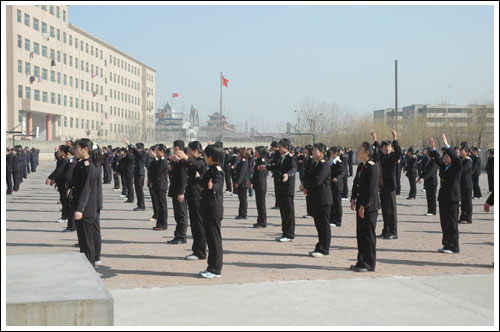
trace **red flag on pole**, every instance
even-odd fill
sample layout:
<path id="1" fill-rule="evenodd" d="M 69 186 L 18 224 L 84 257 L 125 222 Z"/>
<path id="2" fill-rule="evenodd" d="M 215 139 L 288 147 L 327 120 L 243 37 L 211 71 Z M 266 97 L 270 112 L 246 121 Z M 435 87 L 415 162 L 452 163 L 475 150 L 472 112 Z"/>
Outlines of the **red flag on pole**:
<path id="1" fill-rule="evenodd" d="M 172 96 L 172 98 L 178 97 L 180 95 L 177 93 L 173 93 Z"/>
<path id="2" fill-rule="evenodd" d="M 221 74 L 222 80 L 222 84 L 226 87 L 228 87 L 228 84 L 229 80 L 227 79 Z"/>

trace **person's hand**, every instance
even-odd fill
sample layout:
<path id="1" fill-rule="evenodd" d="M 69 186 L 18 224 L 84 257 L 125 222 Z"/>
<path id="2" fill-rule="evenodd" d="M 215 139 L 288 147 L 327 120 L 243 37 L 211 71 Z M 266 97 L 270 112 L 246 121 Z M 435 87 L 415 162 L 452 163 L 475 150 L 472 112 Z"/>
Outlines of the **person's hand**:
<path id="1" fill-rule="evenodd" d="M 485 202 L 483 209 L 484 207 L 484 211 L 487 213 L 489 213 L 490 208 L 490 204 L 486 203 Z"/>
<path id="2" fill-rule="evenodd" d="M 123 137 L 122 136 L 122 140 L 126 145 L 130 145 L 130 144 L 129 140 Z"/>
<path id="3" fill-rule="evenodd" d="M 231 169 L 234 169 L 236 167 L 233 165 L 232 164 Z"/>
<path id="4" fill-rule="evenodd" d="M 288 174 L 286 173 L 284 174 L 283 175 L 283 182 L 287 182 L 288 180 Z"/>
<path id="5" fill-rule="evenodd" d="M 181 203 L 184 201 L 184 194 L 179 194 L 177 197 L 178 202 Z"/>
<path id="6" fill-rule="evenodd" d="M 175 153 L 175 154 L 177 158 L 187 160 L 188 158 L 188 156 L 183 152 L 185 151 L 179 150 Z"/>
<path id="7" fill-rule="evenodd" d="M 266 166 L 264 165 L 259 165 L 258 168 L 259 172 L 260 171 L 266 170 Z"/>
<path id="8" fill-rule="evenodd" d="M 304 190 L 304 188 L 302 184 L 301 184 L 299 188 L 300 189 L 298 190 L 303 192 Z"/>
<path id="9" fill-rule="evenodd" d="M 200 178 L 200 174 L 197 170 L 195 176 L 196 178 Z"/>
<path id="10" fill-rule="evenodd" d="M 234 186 L 237 190 L 239 186 L 237 183 L 236 184 L 235 182 Z"/>
<path id="11" fill-rule="evenodd" d="M 430 141 L 431 143 L 431 147 L 434 151 L 435 149 L 435 139 L 432 137 Z"/>
<path id="12" fill-rule="evenodd" d="M 45 182 L 46 185 L 50 185 L 49 184 L 51 180 L 48 178 L 47 178 Z"/>
<path id="13" fill-rule="evenodd" d="M 442 135 L 442 140 L 445 146 L 448 146 L 449 145 L 448 142 L 447 138 L 444 132 Z"/>
<path id="14" fill-rule="evenodd" d="M 373 133 L 372 131 L 370 135 L 372 136 L 372 137 L 374 141 L 377 141 L 376 134 L 376 133 L 374 130 Z"/>
<path id="15" fill-rule="evenodd" d="M 181 159 L 178 155 L 172 155 L 170 158 L 172 161 L 177 162 Z"/>
<path id="16" fill-rule="evenodd" d="M 425 181 L 421 178 L 417 181 L 419 185 L 420 184 L 421 184 Z"/>
<path id="17" fill-rule="evenodd" d="M 254 187 L 253 184 L 250 184 L 250 188 L 253 190 Z"/>
<path id="18" fill-rule="evenodd" d="M 53 186 L 55 184 L 55 180 L 51 180 L 49 184 L 51 185 L 49 186 Z"/>
<path id="19" fill-rule="evenodd" d="M 354 211 L 356 206 L 356 202 L 355 200 L 351 200 L 351 202 L 350 207 L 352 211 Z"/>
<path id="20" fill-rule="evenodd" d="M 393 140 L 397 140 L 397 132 L 394 130 L 391 131 L 393 139 Z"/>
<path id="21" fill-rule="evenodd" d="M 168 171 L 171 172 L 172 172 L 173 168 L 172 166 L 168 166 Z"/>
<path id="22" fill-rule="evenodd" d="M 208 189 L 211 190 L 213 189 L 213 183 L 211 178 L 208 183 Z"/>
<path id="23" fill-rule="evenodd" d="M 149 188 L 153 189 L 152 188 L 153 184 L 151 183 L 149 183 Z"/>
<path id="24" fill-rule="evenodd" d="M 304 187 L 303 191 L 305 196 L 309 195 L 308 194 L 308 189 L 305 189 Z"/>
<path id="25" fill-rule="evenodd" d="M 74 220 L 81 220 L 83 216 L 82 212 L 76 211 L 75 210 L 74 216 Z"/>
<path id="26" fill-rule="evenodd" d="M 66 192 L 66 197 L 69 198 L 71 190 L 69 188 Z"/>
<path id="27" fill-rule="evenodd" d="M 338 179 L 337 178 L 333 178 L 332 181 L 332 182 L 337 183 L 338 181 Z"/>
<path id="28" fill-rule="evenodd" d="M 360 205 L 359 212 L 358 210 L 359 216 L 363 219 L 364 219 L 365 211 L 365 209 L 363 205 Z"/>

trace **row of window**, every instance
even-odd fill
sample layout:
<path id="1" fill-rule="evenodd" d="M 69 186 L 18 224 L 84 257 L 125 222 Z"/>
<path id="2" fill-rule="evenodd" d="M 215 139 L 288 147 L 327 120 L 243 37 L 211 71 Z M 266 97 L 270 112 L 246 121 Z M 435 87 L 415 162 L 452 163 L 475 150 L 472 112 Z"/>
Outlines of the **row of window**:
<path id="1" fill-rule="evenodd" d="M 57 6 L 50 5 L 49 7 L 49 11 L 51 15 L 53 15 L 55 14 L 57 18 L 60 18 L 61 8 Z M 66 12 L 63 8 L 62 13 L 62 17 L 63 21 L 66 21 Z M 42 10 L 47 11 L 47 6 L 45 5 L 37 5 L 38 8 L 39 6 Z M 54 11 L 55 9 L 55 13 Z"/>

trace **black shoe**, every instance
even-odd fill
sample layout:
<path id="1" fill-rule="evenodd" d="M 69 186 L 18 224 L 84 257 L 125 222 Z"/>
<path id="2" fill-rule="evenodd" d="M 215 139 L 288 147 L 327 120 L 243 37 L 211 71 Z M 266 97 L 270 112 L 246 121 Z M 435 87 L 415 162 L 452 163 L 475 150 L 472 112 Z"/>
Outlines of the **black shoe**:
<path id="1" fill-rule="evenodd" d="M 369 272 L 372 271 L 365 268 L 361 268 L 354 265 L 351 265 L 350 270 L 351 270 L 355 272 Z"/>
<path id="2" fill-rule="evenodd" d="M 417 199 L 414 197 L 408 197 L 406 199 L 408 200 L 413 199 Z"/>
<path id="3" fill-rule="evenodd" d="M 467 224 L 472 223 L 465 220 L 461 220 L 457 223 L 462 224 Z"/>
<path id="4" fill-rule="evenodd" d="M 73 245 L 75 246 L 73 247 L 79 247 L 81 246 L 77 243 Z"/>
<path id="5" fill-rule="evenodd" d="M 167 244 L 171 244 L 175 245 L 180 244 L 185 244 L 187 243 L 186 239 L 173 238 L 175 239 L 168 241 L 167 240 Z"/>
<path id="6" fill-rule="evenodd" d="M 383 238 L 387 236 L 387 234 L 383 234 L 382 232 L 382 234 L 375 236 L 378 238 Z"/>
<path id="7" fill-rule="evenodd" d="M 235 219 L 249 219 L 245 216 L 236 216 Z"/>
<path id="8" fill-rule="evenodd" d="M 145 211 L 145 208 L 143 207 L 137 207 L 132 210 L 134 211 Z"/>
<path id="9" fill-rule="evenodd" d="M 383 239 L 394 240 L 392 239 L 396 239 L 399 237 L 396 235 L 387 235 L 383 237 Z"/>
<path id="10" fill-rule="evenodd" d="M 254 223 L 253 228 L 260 229 L 261 229 L 268 227 L 260 224 L 255 224 Z"/>
<path id="11" fill-rule="evenodd" d="M 127 201 L 129 200 L 125 201 L 125 203 L 134 203 L 134 201 Z"/>
<path id="12" fill-rule="evenodd" d="M 276 210 L 280 208 L 277 206 L 275 206 L 270 209 Z"/>

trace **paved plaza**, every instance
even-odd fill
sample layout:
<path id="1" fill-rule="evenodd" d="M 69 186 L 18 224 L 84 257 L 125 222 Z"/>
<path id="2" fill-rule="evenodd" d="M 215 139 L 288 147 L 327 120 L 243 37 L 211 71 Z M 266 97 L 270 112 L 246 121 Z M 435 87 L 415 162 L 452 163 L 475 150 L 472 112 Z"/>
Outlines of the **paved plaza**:
<path id="1" fill-rule="evenodd" d="M 280 288 L 286 295 L 290 290 L 309 299 L 320 291 L 321 285 L 340 294 L 349 294 L 349 286 L 358 289 L 358 293 L 350 294 L 359 298 L 359 289 L 374 288 L 373 296 L 385 301 L 384 297 L 399 291 L 399 300 L 391 304 L 397 306 L 408 306 L 402 297 L 417 299 L 422 292 L 397 290 L 402 288 L 401 276 L 408 281 L 405 287 L 425 283 L 428 277 L 433 281 L 424 288 L 430 303 L 438 308 L 453 301 L 444 298 L 438 293 L 447 289 L 442 285 L 472 286 L 454 293 L 456 304 L 467 298 L 482 310 L 471 309 L 474 317 L 459 313 L 467 306 L 443 316 L 443 324 L 453 324 L 452 314 L 459 314 L 461 319 L 457 324 L 467 321 L 472 325 L 492 324 L 493 306 L 492 296 L 481 296 L 493 293 L 494 227 L 493 213 L 484 213 L 482 208 L 486 195 L 486 176 L 483 172 L 481 182 L 484 199 L 474 201 L 474 215 L 472 225 L 459 225 L 461 253 L 456 255 L 439 254 L 436 250 L 441 247 L 441 230 L 438 216 L 426 217 L 425 193 L 418 186 L 417 200 L 406 200 L 409 188 L 407 178 L 402 175 L 402 193 L 398 198 L 399 240 L 377 240 L 377 267 L 374 273 L 356 274 L 346 269 L 356 261 L 355 215 L 345 200 L 342 228 L 332 228 L 332 245 L 330 256 L 318 259 L 307 256 L 317 242 L 317 233 L 312 219 L 302 219 L 305 212 L 305 200 L 302 193 L 297 193 L 295 198 L 296 220 L 296 241 L 286 244 L 275 242 L 274 238 L 281 234 L 279 211 L 270 209 L 274 202 L 271 177 L 267 199 L 269 228 L 259 230 L 251 228 L 256 220 L 255 199 L 249 199 L 249 220 L 235 220 L 239 199 L 225 194 L 222 232 L 224 251 L 224 265 L 221 279 L 207 280 L 199 277 L 198 272 L 206 269 L 206 261 L 190 262 L 183 259 L 190 251 L 192 242 L 190 236 L 186 245 L 167 245 L 166 241 L 173 238 L 174 220 L 169 199 L 169 230 L 162 232 L 152 231 L 153 223 L 146 220 L 152 215 L 149 193 L 145 189 L 147 210 L 143 212 L 133 212 L 134 204 L 126 204 L 110 185 L 103 185 L 104 208 L 101 212 L 102 246 L 102 265 L 97 266 L 97 272 L 115 297 L 116 324 L 176 324 L 170 320 L 142 320 L 134 308 L 127 304 L 132 300 L 150 307 L 158 298 L 148 294 L 168 292 L 178 293 L 185 288 L 187 294 L 199 294 L 200 299 L 212 298 L 210 294 L 236 293 L 247 301 L 250 312 L 257 307 L 254 297 L 246 295 L 263 293 L 265 288 L 276 297 L 267 296 L 266 305 L 288 301 L 298 306 L 297 298 L 280 297 Z M 7 255 L 79 252 L 75 247 L 76 233 L 61 233 L 65 225 L 54 222 L 60 216 L 57 191 L 45 185 L 45 180 L 54 167 L 56 162 L 44 162 L 21 186 L 21 191 L 7 197 Z M 338 320 L 325 320 L 324 324 L 356 324 L 352 320 L 337 314 Z M 313 321 L 297 317 L 289 323 L 316 325 Z M 261 322 L 287 325 L 286 321 L 275 319 Z M 200 316 L 197 323 L 218 324 Z M 325 301 L 334 307 L 343 297 Z M 229 317 L 220 323 L 232 324 L 236 318 Z M 383 219 L 379 216 L 377 235 L 381 231 Z M 425 301 L 419 300 L 413 306 L 425 305 Z M 213 287 L 189 288 L 201 285 L 213 285 Z M 187 296 L 184 302 L 186 308 L 190 300 Z M 189 324 L 179 317 L 179 324 Z M 379 324 L 392 323 L 381 319 Z M 251 321 L 240 320 L 242 325 Z M 477 294 L 470 299 L 468 293 Z M 224 305 L 232 306 L 228 299 Z M 440 301 L 431 301 L 430 296 Z M 408 324 L 416 323 L 408 319 Z"/>

